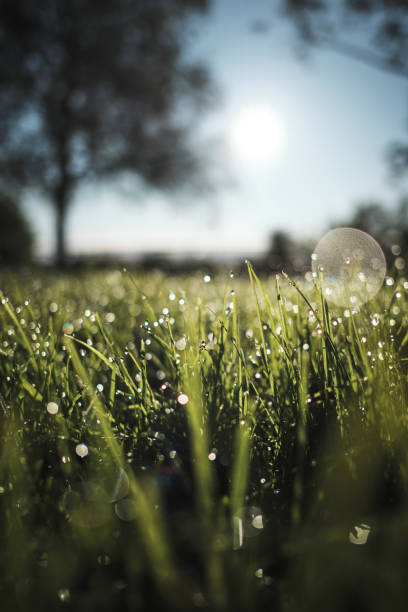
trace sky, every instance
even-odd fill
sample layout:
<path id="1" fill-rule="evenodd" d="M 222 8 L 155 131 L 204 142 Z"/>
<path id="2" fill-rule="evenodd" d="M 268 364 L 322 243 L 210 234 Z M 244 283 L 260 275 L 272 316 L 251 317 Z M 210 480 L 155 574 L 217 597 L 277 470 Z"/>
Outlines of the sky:
<path id="1" fill-rule="evenodd" d="M 110 252 L 128 254 L 148 252 L 190 253 L 201 255 L 234 253 L 244 256 L 264 251 L 272 232 L 282 228 L 298 239 L 318 239 L 332 223 L 345 224 L 356 203 L 372 199 L 379 200 L 390 206 L 406 191 L 407 183 L 393 182 L 385 162 L 386 149 L 392 141 L 403 140 L 408 131 L 407 84 L 405 80 L 323 49 L 312 50 L 307 60 L 300 60 L 296 53 L 296 37 L 290 24 L 273 16 L 270 0 L 214 0 L 210 13 L 195 22 L 189 49 L 190 57 L 204 58 L 220 93 L 220 101 L 214 109 L 196 117 L 196 139 L 202 141 L 221 138 L 226 145 L 221 151 L 214 146 L 213 162 L 222 178 L 221 185 L 211 196 L 183 198 L 152 192 L 125 196 L 107 185 L 85 186 L 78 193 L 67 220 L 68 247 L 71 253 Z M 278 120 L 282 136 L 273 157 L 256 160 L 240 155 L 234 147 L 233 137 L 243 113 L 260 108 L 269 110 Z M 54 223 L 52 210 L 47 204 L 28 198 L 25 208 L 34 228 L 38 255 L 49 256 L 54 248 Z M 250 26 L 257 18 L 265 18 L 272 27 L 264 34 L 254 34 Z"/>

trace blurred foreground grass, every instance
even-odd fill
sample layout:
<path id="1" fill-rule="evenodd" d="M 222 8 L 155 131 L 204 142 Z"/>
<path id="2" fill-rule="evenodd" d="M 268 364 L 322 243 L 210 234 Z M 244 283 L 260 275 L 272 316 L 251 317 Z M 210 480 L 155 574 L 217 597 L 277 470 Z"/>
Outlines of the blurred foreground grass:
<path id="1" fill-rule="evenodd" d="M 404 278 L 389 278 L 377 298 L 356 313 L 327 307 L 316 288 L 302 280 L 299 288 L 285 278 L 260 282 L 251 268 L 238 277 L 165 277 L 158 273 L 134 277 L 124 270 L 80 276 L 2 276 L 0 314 L 0 598 L 1 610 L 120 610 L 302 610 L 329 609 L 333 612 L 405 610 L 408 593 L 408 446 L 407 442 L 408 284 Z"/>

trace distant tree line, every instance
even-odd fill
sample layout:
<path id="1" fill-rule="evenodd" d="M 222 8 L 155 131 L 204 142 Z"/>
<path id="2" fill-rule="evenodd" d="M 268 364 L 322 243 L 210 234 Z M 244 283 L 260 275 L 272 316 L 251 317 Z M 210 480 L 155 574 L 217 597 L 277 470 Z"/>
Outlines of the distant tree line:
<path id="1" fill-rule="evenodd" d="M 357 205 L 351 217 L 330 225 L 333 227 L 352 227 L 367 232 L 377 240 L 383 249 L 389 266 L 395 265 L 401 272 L 405 267 L 405 261 L 408 261 L 408 196 L 402 198 L 391 208 L 375 200 L 361 203 Z M 0 267 L 26 264 L 32 262 L 34 240 L 33 233 L 26 218 L 18 204 L 5 195 L 0 195 Z M 284 230 L 277 230 L 272 233 L 266 253 L 255 262 L 258 270 L 265 273 L 278 273 L 283 270 L 289 274 L 301 274 L 310 269 L 310 258 L 319 236 L 312 240 L 304 241 L 295 238 Z M 140 265 L 145 269 L 158 268 L 176 272 L 177 264 L 168 261 L 166 254 L 141 260 Z M 186 273 L 194 270 L 194 262 L 189 262 L 187 266 L 181 266 Z M 113 265 L 116 261 L 110 257 L 107 265 Z M 101 264 L 101 258 L 95 255 L 95 262 Z M 204 262 L 203 266 L 210 270 L 208 262 Z M 216 271 L 212 265 L 211 272 Z"/>
<path id="2" fill-rule="evenodd" d="M 394 264 L 400 271 L 404 270 L 408 256 L 408 197 L 404 197 L 398 201 L 394 207 L 390 208 L 375 200 L 364 202 L 356 206 L 351 218 L 335 223 L 330 227 L 352 227 L 367 232 L 376 239 L 383 249 L 390 269 Z M 269 247 L 264 258 L 258 262 L 260 269 L 267 272 L 279 272 L 283 270 L 289 274 L 300 274 L 310 269 L 310 258 L 314 247 L 319 237 L 312 241 L 305 242 L 294 239 L 287 231 L 279 230 L 271 235 Z"/>

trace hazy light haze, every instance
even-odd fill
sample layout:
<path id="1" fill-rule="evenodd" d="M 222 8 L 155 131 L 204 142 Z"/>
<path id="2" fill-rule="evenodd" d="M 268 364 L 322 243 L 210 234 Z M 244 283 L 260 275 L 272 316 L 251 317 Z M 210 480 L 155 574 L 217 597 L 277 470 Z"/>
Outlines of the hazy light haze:
<path id="1" fill-rule="evenodd" d="M 225 184 L 211 197 L 197 198 L 195 204 L 170 205 L 178 200 L 153 191 L 125 198 L 106 185 L 84 187 L 78 193 L 67 220 L 68 247 L 71 253 L 105 252 L 126 253 L 157 251 L 206 253 L 217 252 L 253 253 L 265 250 L 269 234 L 281 228 L 300 238 L 319 237 L 331 221 L 342 221 L 348 218 L 355 203 L 372 198 L 392 204 L 404 190 L 404 184 L 392 182 L 384 159 L 390 142 L 405 138 L 407 123 L 407 88 L 405 80 L 322 49 L 311 50 L 309 59 L 301 61 L 295 55 L 296 37 L 289 23 L 271 13 L 270 2 L 255 2 L 216 0 L 209 14 L 195 22 L 189 53 L 206 61 L 222 94 L 222 101 L 215 110 L 197 117 L 197 139 L 223 137 L 226 158 L 220 160 L 220 167 L 229 169 Z M 282 146 L 273 159 L 256 164 L 241 159 L 228 144 L 235 122 L 243 111 L 259 106 L 270 108 L 280 120 L 284 134 Z M 54 247 L 54 224 L 52 208 L 30 197 L 25 207 L 35 229 L 38 254 L 50 255 Z M 255 35 L 250 26 L 257 18 L 264 18 L 272 25 L 267 32 Z"/>

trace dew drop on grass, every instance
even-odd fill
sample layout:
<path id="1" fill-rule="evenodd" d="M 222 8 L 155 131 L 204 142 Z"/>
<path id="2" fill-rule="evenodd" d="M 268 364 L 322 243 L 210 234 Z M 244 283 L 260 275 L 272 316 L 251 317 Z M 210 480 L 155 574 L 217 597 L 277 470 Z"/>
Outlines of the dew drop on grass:
<path id="1" fill-rule="evenodd" d="M 263 522 L 263 518 L 262 511 L 259 507 L 255 506 L 245 506 L 239 510 L 234 518 L 239 519 L 239 521 L 242 521 L 242 526 L 243 536 L 247 538 L 255 537 L 260 534 L 264 527 Z"/>
<path id="2" fill-rule="evenodd" d="M 188 403 L 189 399 L 187 395 L 183 393 L 182 393 L 178 396 L 177 401 L 180 405 L 185 405 Z"/>
<path id="3" fill-rule="evenodd" d="M 339 306 L 360 306 L 373 298 L 382 286 L 386 272 L 386 263 L 384 254 L 379 244 L 369 234 L 353 228 L 337 228 L 330 231 L 323 236 L 317 245 L 312 256 L 312 266 L 313 276 L 321 282 L 327 300 Z"/>
<path id="4" fill-rule="evenodd" d="M 89 451 L 88 452 L 88 448 L 84 443 L 80 443 L 76 446 L 75 450 L 76 454 L 80 457 L 83 458 L 88 455 Z"/>
<path id="5" fill-rule="evenodd" d="M 263 529 L 263 518 L 261 514 L 255 516 L 252 521 L 252 526 L 256 529 L 261 530 L 259 529 Z"/>
<path id="6" fill-rule="evenodd" d="M 349 536 L 349 542 L 356 545 L 363 545 L 367 543 L 367 540 L 371 531 L 371 527 L 365 524 L 355 525 L 352 531 L 350 531 Z"/>
<path id="7" fill-rule="evenodd" d="M 54 415 L 58 413 L 59 408 L 57 403 L 53 402 L 49 402 L 46 408 L 48 413 L 52 415 Z"/>
<path id="8" fill-rule="evenodd" d="M 184 337 L 182 337 L 175 342 L 175 345 L 176 349 L 181 351 L 185 349 L 186 347 L 186 338 Z"/>
<path id="9" fill-rule="evenodd" d="M 65 588 L 62 588 L 57 591 L 58 598 L 59 598 L 61 602 L 68 602 L 70 597 L 70 594 L 69 589 Z"/>
<path id="10" fill-rule="evenodd" d="M 72 334 L 74 330 L 74 326 L 73 323 L 69 322 L 67 322 L 63 324 L 63 332 L 66 334 Z"/>

